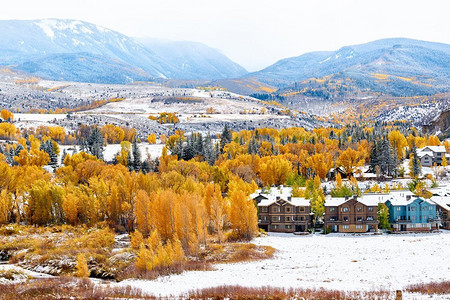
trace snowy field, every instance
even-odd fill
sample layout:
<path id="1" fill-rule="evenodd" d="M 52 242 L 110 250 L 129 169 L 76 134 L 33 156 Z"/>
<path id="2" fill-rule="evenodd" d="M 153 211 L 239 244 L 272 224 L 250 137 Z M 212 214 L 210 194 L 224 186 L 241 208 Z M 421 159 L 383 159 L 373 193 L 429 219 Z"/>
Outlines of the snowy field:
<path id="1" fill-rule="evenodd" d="M 381 288 L 391 290 L 403 289 L 407 285 L 417 283 L 438 282 L 450 279 L 450 232 L 446 231 L 441 233 L 427 234 L 380 235 L 360 235 L 340 234 L 297 236 L 290 234 L 275 234 L 255 239 L 254 243 L 262 245 L 270 245 L 278 250 L 273 259 L 254 262 L 216 265 L 216 271 L 191 271 L 176 275 L 161 277 L 155 280 L 127 280 L 116 285 L 129 285 L 140 288 L 145 292 L 159 296 L 181 296 L 190 290 L 223 285 L 239 285 L 251 287 L 264 286 L 308 288 L 322 288 L 344 290 L 375 290 Z"/>
<path id="2" fill-rule="evenodd" d="M 145 142 L 137 144 L 141 154 L 141 161 L 144 161 L 149 154 L 151 159 L 159 158 L 162 154 L 162 151 L 165 145 L 163 144 L 151 144 Z M 109 144 L 104 147 L 104 159 L 107 161 L 112 161 L 115 155 L 121 151 L 121 144 Z M 64 149 L 69 154 L 73 154 L 74 147 L 77 147 L 77 152 L 81 151 L 79 146 L 65 145 L 60 145 L 60 155 L 59 160 L 61 164 L 61 157 Z"/>

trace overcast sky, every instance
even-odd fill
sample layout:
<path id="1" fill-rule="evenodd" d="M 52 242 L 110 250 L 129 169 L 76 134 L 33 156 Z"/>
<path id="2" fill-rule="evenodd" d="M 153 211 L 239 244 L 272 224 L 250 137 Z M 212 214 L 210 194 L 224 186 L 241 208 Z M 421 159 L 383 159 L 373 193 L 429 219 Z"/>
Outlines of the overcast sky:
<path id="1" fill-rule="evenodd" d="M 225 54 L 251 71 L 263 68 L 285 57 L 297 56 L 309 51 L 324 50 L 336 50 L 342 46 L 362 43 L 386 37 L 407 37 L 450 44 L 450 0 L 444 0 L 269 0 L 70 0 L 13 0 L 3 1 L 0 13 L 0 19 L 19 19 L 66 18 L 83 20 L 112 29 L 133 37 L 149 37 L 173 40 L 186 40 L 200 42 L 221 50 Z"/>

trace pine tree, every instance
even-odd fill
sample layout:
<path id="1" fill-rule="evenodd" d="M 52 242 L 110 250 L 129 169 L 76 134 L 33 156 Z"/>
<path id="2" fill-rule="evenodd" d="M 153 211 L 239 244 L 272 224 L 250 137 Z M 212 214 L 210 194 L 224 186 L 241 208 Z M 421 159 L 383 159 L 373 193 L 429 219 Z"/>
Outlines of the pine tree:
<path id="1" fill-rule="evenodd" d="M 94 127 L 92 131 L 86 141 L 85 148 L 89 154 L 91 154 L 95 156 L 99 159 L 103 159 L 104 145 L 104 140 L 102 135 L 98 127 Z"/>
<path id="2" fill-rule="evenodd" d="M 141 154 L 139 149 L 138 146 L 136 138 L 133 141 L 132 145 L 133 163 L 132 161 L 133 167 L 133 168 L 137 173 L 140 169 L 141 170 L 142 165 L 141 160 Z"/>
<path id="3" fill-rule="evenodd" d="M 223 153 L 223 150 L 226 144 L 230 143 L 232 140 L 232 134 L 230 130 L 229 130 L 227 126 L 225 126 L 221 135 L 220 146 L 220 153 Z"/>
<path id="4" fill-rule="evenodd" d="M 417 149 L 415 145 L 415 141 L 413 140 L 412 146 L 411 148 L 412 170 L 411 170 L 414 177 L 418 177 L 421 173 L 421 167 L 419 159 L 417 153 Z"/>

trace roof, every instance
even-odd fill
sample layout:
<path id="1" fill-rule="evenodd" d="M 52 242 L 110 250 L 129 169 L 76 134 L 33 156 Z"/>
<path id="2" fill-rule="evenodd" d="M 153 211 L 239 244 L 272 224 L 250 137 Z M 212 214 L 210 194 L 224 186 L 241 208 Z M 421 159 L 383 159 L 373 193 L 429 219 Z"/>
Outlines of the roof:
<path id="1" fill-rule="evenodd" d="M 422 152 L 418 152 L 417 155 L 419 158 L 422 158 L 426 156 L 433 157 L 434 153 L 433 155 L 433 152 L 429 151 L 424 151 Z"/>
<path id="2" fill-rule="evenodd" d="M 367 206 L 376 206 L 380 203 L 384 203 L 389 199 L 393 197 L 389 194 L 364 194 L 362 197 L 357 199 L 359 202 Z"/>
<path id="3" fill-rule="evenodd" d="M 431 205 L 436 205 L 435 203 L 427 199 L 419 198 L 419 197 L 407 199 L 402 197 L 397 197 L 399 198 L 394 198 L 388 199 L 394 207 L 395 206 L 404 206 L 409 205 L 416 201 L 416 200 L 420 200 L 427 203 Z"/>
<path id="4" fill-rule="evenodd" d="M 304 198 L 294 197 L 292 197 L 290 202 L 294 205 L 297 206 L 310 206 L 310 201 Z"/>
<path id="5" fill-rule="evenodd" d="M 420 152 L 432 150 L 430 151 L 434 152 L 446 152 L 446 150 L 445 146 L 426 146 L 417 150 L 418 154 Z"/>
<path id="6" fill-rule="evenodd" d="M 346 199 L 344 198 L 327 198 L 325 201 L 324 205 L 325 207 L 330 206 L 338 206 L 346 202 Z"/>
<path id="7" fill-rule="evenodd" d="M 434 196 L 429 199 L 433 202 L 446 210 L 450 211 L 450 197 L 446 197 Z"/>
<path id="8" fill-rule="evenodd" d="M 310 206 L 310 201 L 305 199 L 306 198 L 302 198 L 294 197 L 296 198 L 291 198 L 291 200 L 288 200 L 286 196 L 286 198 L 282 198 L 278 200 L 284 200 L 288 203 L 295 206 Z M 276 196 L 271 196 L 267 199 L 265 199 L 261 201 L 258 205 L 259 206 L 269 206 L 273 204 L 277 201 Z"/>

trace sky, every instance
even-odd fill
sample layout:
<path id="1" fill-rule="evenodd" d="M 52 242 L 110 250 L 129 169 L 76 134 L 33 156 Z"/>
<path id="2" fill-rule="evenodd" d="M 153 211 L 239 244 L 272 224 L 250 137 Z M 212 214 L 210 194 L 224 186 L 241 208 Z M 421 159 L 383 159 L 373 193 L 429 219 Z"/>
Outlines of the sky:
<path id="1" fill-rule="evenodd" d="M 193 41 L 200 42 L 217 49 L 250 71 L 256 71 L 274 63 L 283 58 L 297 56 L 310 51 L 336 50 L 343 46 L 363 43 L 378 39 L 392 37 L 405 37 L 450 44 L 450 1 L 445 0 L 205 0 L 16 0 L 3 3 L 0 12 L 0 20 L 54 18 L 83 20 L 115 30 L 132 37 L 143 38 L 155 38 L 179 41 Z"/>

